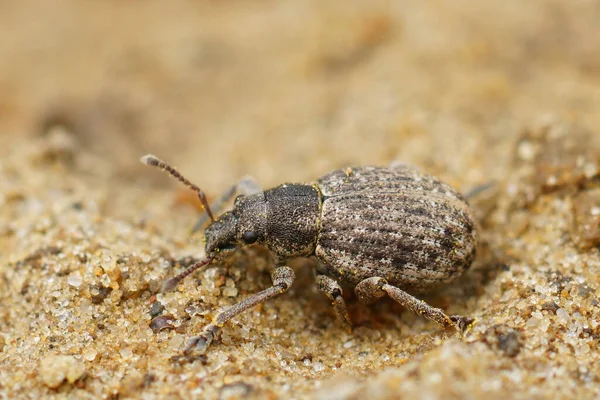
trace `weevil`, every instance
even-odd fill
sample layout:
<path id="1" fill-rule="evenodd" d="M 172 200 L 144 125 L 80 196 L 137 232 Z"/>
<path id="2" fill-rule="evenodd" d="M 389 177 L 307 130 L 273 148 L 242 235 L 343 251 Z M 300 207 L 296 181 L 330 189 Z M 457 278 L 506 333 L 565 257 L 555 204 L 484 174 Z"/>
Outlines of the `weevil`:
<path id="1" fill-rule="evenodd" d="M 457 315 L 449 316 L 413 295 L 419 293 L 426 293 L 452 281 L 466 270 L 474 261 L 478 235 L 475 219 L 465 198 L 455 190 L 435 177 L 406 165 L 387 168 L 367 166 L 336 170 L 309 184 L 287 183 L 262 192 L 255 184 L 245 184 L 248 194 L 237 196 L 232 209 L 215 218 L 203 191 L 184 177 L 174 168 L 152 155 L 142 157 L 144 164 L 160 168 L 179 180 L 197 193 L 211 221 L 205 230 L 205 258 L 195 263 L 179 275 L 164 282 L 163 290 L 170 290 L 192 272 L 245 246 L 260 244 L 269 250 L 276 261 L 271 277 L 272 286 L 249 297 L 216 314 L 200 334 L 189 339 L 184 350 L 185 355 L 204 353 L 228 321 L 248 309 L 286 292 L 294 282 L 295 272 L 285 263 L 290 259 L 300 257 L 316 257 L 316 282 L 318 289 L 329 298 L 339 319 L 349 330 L 351 323 L 343 297 L 342 283 L 352 286 L 359 301 L 369 304 L 386 295 L 408 309 L 445 327 L 454 329 L 461 333 L 472 323 L 472 319 Z M 235 185 L 217 204 L 222 205 L 237 192 Z"/>

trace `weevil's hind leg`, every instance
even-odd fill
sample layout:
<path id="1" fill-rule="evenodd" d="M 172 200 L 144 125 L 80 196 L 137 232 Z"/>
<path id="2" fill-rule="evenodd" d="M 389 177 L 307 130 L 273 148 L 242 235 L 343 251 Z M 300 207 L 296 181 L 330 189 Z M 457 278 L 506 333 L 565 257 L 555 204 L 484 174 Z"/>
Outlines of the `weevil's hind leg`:
<path id="1" fill-rule="evenodd" d="M 337 281 L 325 275 L 316 275 L 316 281 L 318 290 L 326 295 L 331 300 L 339 320 L 343 323 L 347 330 L 351 333 L 352 325 L 347 310 L 345 302 L 342 296 L 342 289 Z"/>
<path id="2" fill-rule="evenodd" d="M 190 338 L 184 351 L 185 356 L 205 353 L 207 349 L 216 337 L 223 326 L 231 319 L 241 313 L 251 308 L 283 293 L 286 292 L 293 283 L 295 279 L 295 273 L 290 267 L 282 266 L 274 270 L 271 275 L 273 286 L 258 293 L 254 294 L 242 301 L 233 305 L 216 315 L 211 323 L 205 327 L 201 333 L 197 336 Z"/>
<path id="3" fill-rule="evenodd" d="M 473 319 L 456 315 L 452 316 L 447 316 L 441 309 L 433 307 L 398 288 L 388 284 L 386 280 L 382 278 L 374 277 L 361 281 L 355 288 L 355 292 L 359 300 L 367 304 L 371 303 L 387 294 L 395 301 L 415 313 L 431 320 L 446 328 L 453 328 L 462 334 L 469 326 L 473 321 Z"/>
<path id="4" fill-rule="evenodd" d="M 226 190 L 210 207 L 214 214 L 219 216 L 222 212 L 225 206 L 237 193 L 245 195 L 249 195 L 261 192 L 262 189 L 256 180 L 250 176 L 246 176 Z M 198 231 L 205 225 L 209 218 L 205 213 L 196 221 L 190 233 L 194 233 Z"/>
<path id="5" fill-rule="evenodd" d="M 399 169 L 403 170 L 406 169 L 410 169 L 419 172 L 423 172 L 421 168 L 413 164 L 409 163 L 399 160 L 395 160 L 389 163 L 388 168 L 391 169 Z"/>

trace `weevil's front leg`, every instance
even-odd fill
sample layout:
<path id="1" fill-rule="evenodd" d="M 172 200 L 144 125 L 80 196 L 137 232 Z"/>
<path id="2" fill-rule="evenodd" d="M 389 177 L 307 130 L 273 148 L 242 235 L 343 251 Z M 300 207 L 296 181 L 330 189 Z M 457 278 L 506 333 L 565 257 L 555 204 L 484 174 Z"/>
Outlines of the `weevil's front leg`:
<path id="1" fill-rule="evenodd" d="M 246 176 L 225 191 L 210 207 L 212 211 L 215 215 L 220 215 L 224 207 L 237 193 L 245 195 L 248 195 L 262 192 L 262 189 L 256 180 L 252 177 Z M 193 233 L 197 232 L 208 220 L 208 215 L 203 214 L 195 223 L 191 231 Z"/>
<path id="2" fill-rule="evenodd" d="M 341 321 L 350 333 L 352 326 L 342 294 L 343 294 L 342 289 L 338 282 L 327 276 L 323 275 L 316 275 L 316 281 L 318 290 L 326 295 L 331 300 L 339 320 Z"/>
<path id="3" fill-rule="evenodd" d="M 447 316 L 441 309 L 432 307 L 422 300 L 420 300 L 398 288 L 388 284 L 386 280 L 382 278 L 375 277 L 362 280 L 355 288 L 355 292 L 360 301 L 368 304 L 387 294 L 395 301 L 415 313 L 431 320 L 446 328 L 455 328 L 458 332 L 463 333 L 473 321 L 473 319 L 457 315 L 451 316 Z"/>
<path id="4" fill-rule="evenodd" d="M 203 354 L 207 349 L 218 334 L 221 328 L 232 318 L 248 309 L 253 307 L 281 294 L 287 291 L 294 281 L 295 277 L 295 273 L 290 267 L 284 266 L 280 266 L 273 271 L 271 275 L 273 286 L 260 292 L 255 294 L 217 314 L 213 319 L 212 323 L 206 326 L 199 335 L 191 338 L 188 342 L 184 351 L 185 356 L 195 353 Z"/>

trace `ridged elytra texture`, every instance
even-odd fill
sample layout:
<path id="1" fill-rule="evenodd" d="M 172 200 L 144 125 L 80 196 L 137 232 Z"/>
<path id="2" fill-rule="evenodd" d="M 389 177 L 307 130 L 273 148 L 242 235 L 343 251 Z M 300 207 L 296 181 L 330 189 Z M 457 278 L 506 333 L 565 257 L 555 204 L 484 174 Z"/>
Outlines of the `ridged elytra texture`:
<path id="1" fill-rule="evenodd" d="M 383 277 L 391 284 L 410 291 L 425 291 L 452 280 L 470 266 L 474 258 L 477 239 L 474 219 L 467 204 L 460 194 L 434 177 L 422 173 L 410 167 L 386 168 L 361 167 L 352 169 L 335 171 L 319 179 L 316 183 L 322 194 L 321 218 L 315 253 L 330 274 L 345 282 L 355 284 L 369 277 Z"/>

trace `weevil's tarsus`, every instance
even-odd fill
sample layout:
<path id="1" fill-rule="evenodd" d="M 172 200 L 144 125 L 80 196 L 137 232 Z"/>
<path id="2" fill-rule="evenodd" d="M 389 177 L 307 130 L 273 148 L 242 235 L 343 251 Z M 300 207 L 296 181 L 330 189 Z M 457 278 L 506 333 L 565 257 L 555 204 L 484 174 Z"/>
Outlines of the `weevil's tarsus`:
<path id="1" fill-rule="evenodd" d="M 270 299 L 286 292 L 291 286 L 295 279 L 295 273 L 289 266 L 281 266 L 274 270 L 271 276 L 273 286 L 254 294 L 219 313 L 214 317 L 212 323 L 206 326 L 199 335 L 189 339 L 183 352 L 187 356 L 194 354 L 203 354 L 217 336 L 224 324 L 234 317 L 247 310 Z"/>
<path id="2" fill-rule="evenodd" d="M 195 354 L 200 355 L 204 354 L 214 339 L 216 338 L 220 331 L 220 328 L 213 324 L 207 325 L 200 334 L 191 338 L 187 341 L 186 346 L 184 350 L 184 355 L 188 357 Z"/>
<path id="3" fill-rule="evenodd" d="M 316 282 L 318 290 L 323 293 L 331 300 L 339 321 L 344 324 L 345 327 L 348 332 L 352 332 L 352 325 L 345 302 L 342 296 L 342 289 L 338 282 L 328 276 L 322 275 L 317 275 Z"/>
<path id="4" fill-rule="evenodd" d="M 210 208 L 215 214 L 219 215 L 224 210 L 225 206 L 234 196 L 237 192 L 244 195 L 249 195 L 262 192 L 262 189 L 254 178 L 246 176 L 234 185 L 233 185 L 224 192 L 221 197 L 211 204 Z M 195 223 L 191 230 L 191 235 L 197 232 L 207 223 L 207 216 L 203 214 Z"/>
<path id="5" fill-rule="evenodd" d="M 195 271 L 204 266 L 210 263 L 213 259 L 213 257 L 209 257 L 199 261 L 193 264 L 184 271 L 178 275 L 165 281 L 161 288 L 161 292 L 167 292 L 175 289 L 179 282 L 188 276 Z"/>
<path id="6" fill-rule="evenodd" d="M 449 318 L 455 323 L 457 331 L 463 336 L 467 334 L 476 324 L 477 320 L 473 318 L 470 318 L 458 315 L 453 315 Z"/>
<path id="7" fill-rule="evenodd" d="M 391 298 L 406 308 L 417 314 L 433 321 L 445 328 L 453 328 L 457 331 L 462 334 L 465 329 L 472 323 L 472 319 L 455 315 L 451 317 L 447 316 L 441 309 L 432 307 L 424 301 L 417 298 L 394 286 L 388 284 L 384 278 L 373 277 L 361 281 L 355 288 L 355 292 L 361 302 L 368 304 L 387 294 Z"/>
<path id="8" fill-rule="evenodd" d="M 214 221 L 214 217 L 205 195 L 203 191 L 196 185 L 191 182 L 183 176 L 173 167 L 153 155 L 149 154 L 141 157 L 141 162 L 147 165 L 159 168 L 168 173 L 172 176 L 177 179 L 191 189 L 197 192 L 199 198 L 205 210 L 212 221 Z"/>

